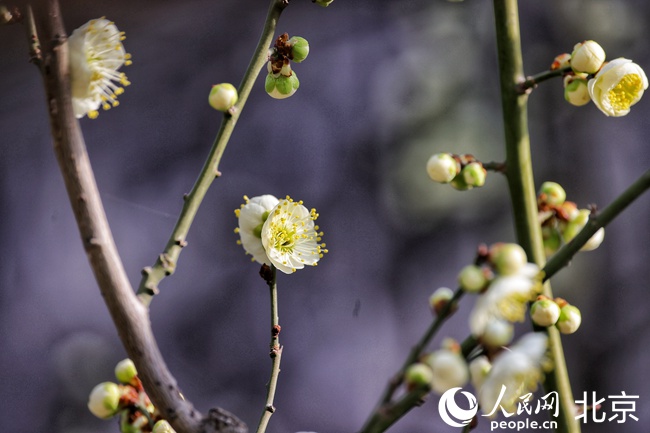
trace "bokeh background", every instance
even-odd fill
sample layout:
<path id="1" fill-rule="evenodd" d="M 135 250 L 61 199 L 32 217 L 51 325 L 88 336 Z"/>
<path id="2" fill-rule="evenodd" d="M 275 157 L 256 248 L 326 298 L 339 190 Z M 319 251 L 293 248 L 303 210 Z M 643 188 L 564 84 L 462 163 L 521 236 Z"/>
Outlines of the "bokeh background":
<path id="1" fill-rule="evenodd" d="M 261 411 L 270 367 L 268 356 L 268 294 L 257 268 L 236 244 L 234 212 L 245 195 L 289 195 L 318 210 L 330 252 L 317 267 L 279 278 L 282 342 L 285 346 L 276 407 L 268 432 L 354 432 L 362 425 L 386 382 L 431 320 L 426 298 L 439 286 L 453 286 L 459 269 L 472 260 L 477 244 L 514 240 L 506 181 L 492 173 L 485 187 L 462 193 L 429 181 L 423 165 L 434 152 L 472 153 L 484 161 L 503 161 L 504 153 L 491 2 L 473 0 L 457 3 L 438 1 L 338 0 L 325 10 L 306 0 L 293 0 L 282 16 L 278 31 L 309 38 L 310 58 L 295 67 L 302 84 L 296 95 L 281 102 L 266 96 L 260 76 L 219 167 L 224 175 L 215 182 L 200 210 L 174 276 L 165 280 L 151 307 L 153 327 L 162 350 L 183 391 L 201 411 L 220 404 L 254 427 Z M 0 27 L 0 425 L 2 432 L 116 433 L 116 422 L 96 420 L 86 409 L 87 394 L 96 383 L 112 379 L 113 365 L 125 356 L 85 257 L 52 149 L 41 81 L 36 68 L 30 65 L 22 27 Z M 240 81 L 259 34 L 267 7 L 266 0 L 62 2 L 67 31 L 104 14 L 128 34 L 125 43 L 135 62 L 125 70 L 132 82 L 117 108 L 81 123 L 113 233 L 132 283 L 138 285 L 141 267 L 151 265 L 163 247 L 217 131 L 221 116 L 206 104 L 211 84 Z M 650 414 L 649 223 L 650 199 L 644 196 L 608 227 L 605 242 L 597 251 L 578 255 L 553 281 L 556 293 L 582 308 L 583 328 L 564 340 L 574 393 L 638 395 L 636 414 L 640 420 L 586 425 L 585 432 L 646 432 Z M 556 180 L 582 208 L 593 202 L 604 206 L 650 166 L 650 102 L 644 98 L 626 118 L 608 119 L 592 105 L 577 109 L 564 102 L 561 81 L 544 82 L 530 97 L 530 121 L 536 181 Z M 521 3 L 523 49 L 527 74 L 546 70 L 555 56 L 585 39 L 599 40 L 610 58 L 628 57 L 650 71 L 650 4 L 640 0 L 555 0 Z M 393 431 L 406 433 L 455 431 L 439 420 L 436 396 L 395 425 Z M 466 338 L 470 297 L 432 345 L 437 348 L 442 337 Z M 477 431 L 490 431 L 484 421 Z"/>

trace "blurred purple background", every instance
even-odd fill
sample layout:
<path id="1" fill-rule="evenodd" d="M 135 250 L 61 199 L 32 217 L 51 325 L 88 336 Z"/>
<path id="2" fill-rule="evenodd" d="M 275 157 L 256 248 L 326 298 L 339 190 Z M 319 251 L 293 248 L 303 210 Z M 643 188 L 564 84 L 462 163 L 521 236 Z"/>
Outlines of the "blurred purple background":
<path id="1" fill-rule="evenodd" d="M 268 290 L 236 241 L 234 212 L 245 195 L 289 195 L 318 210 L 330 253 L 315 267 L 279 278 L 281 339 L 285 347 L 276 405 L 268 432 L 353 432 L 361 427 L 387 381 L 431 320 L 426 299 L 437 286 L 453 286 L 459 269 L 472 260 L 477 244 L 514 240 L 505 179 L 492 173 L 485 187 L 462 193 L 429 181 L 424 168 L 427 157 L 436 152 L 472 153 L 483 161 L 504 160 L 492 12 L 490 2 L 338 0 L 324 10 L 305 0 L 292 0 L 277 30 L 309 39 L 310 58 L 295 67 L 302 86 L 292 98 L 278 102 L 265 94 L 260 76 L 224 156 L 221 171 L 200 210 L 174 276 L 165 280 L 151 307 L 153 327 L 164 355 L 186 396 L 202 411 L 220 404 L 254 427 L 262 410 L 268 371 Z M 96 383 L 113 379 L 113 366 L 125 356 L 87 263 L 53 153 L 40 76 L 29 60 L 22 27 L 0 27 L 0 197 L 1 209 L 0 312 L 0 428 L 3 432 L 101 433 L 118 431 L 116 422 L 96 420 L 86 409 L 87 394 Z M 268 1 L 142 1 L 86 2 L 64 1 L 63 12 L 68 31 L 104 14 L 126 32 L 125 46 L 135 62 L 125 70 L 132 83 L 116 108 L 81 123 L 113 233 L 132 283 L 138 285 L 141 267 L 151 265 L 164 246 L 182 206 L 182 195 L 189 191 L 208 152 L 222 117 L 206 104 L 211 84 L 240 81 L 261 30 Z M 590 424 L 583 431 L 645 433 L 650 415 L 650 343 L 649 288 L 650 199 L 644 196 L 608 228 L 605 242 L 597 251 L 581 254 L 553 280 L 555 293 L 582 308 L 583 328 L 564 340 L 574 393 L 638 395 L 637 422 Z M 580 207 L 593 203 L 605 206 L 650 166 L 650 102 L 644 98 L 626 118 L 608 119 L 592 105 L 577 109 L 566 104 L 560 79 L 542 84 L 530 97 L 530 123 L 536 181 L 557 180 Z M 546 70 L 554 57 L 585 38 L 598 40 L 611 58 L 628 57 L 650 71 L 650 4 L 638 0 L 521 2 L 523 48 L 527 74 Z M 391 431 L 408 433 L 456 431 L 440 422 L 435 397 L 405 417 Z M 432 345 L 437 348 L 442 337 L 466 338 L 469 298 Z M 484 421 L 476 432 L 490 431 Z"/>

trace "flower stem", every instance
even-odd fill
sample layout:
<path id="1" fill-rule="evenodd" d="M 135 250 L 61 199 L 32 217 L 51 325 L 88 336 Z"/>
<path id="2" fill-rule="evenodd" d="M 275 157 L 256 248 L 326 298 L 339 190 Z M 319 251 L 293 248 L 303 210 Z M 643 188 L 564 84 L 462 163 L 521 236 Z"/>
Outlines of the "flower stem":
<path id="1" fill-rule="evenodd" d="M 423 351 L 433 338 L 445 320 L 451 316 L 455 311 L 459 300 L 461 299 L 465 292 L 459 288 L 451 299 L 437 316 L 415 346 L 411 350 L 408 356 L 400 369 L 389 382 L 381 396 L 378 404 L 375 409 L 362 428 L 360 433 L 367 433 L 384 431 L 420 401 L 424 394 L 417 397 L 411 396 L 411 398 L 405 400 L 406 397 L 395 403 L 391 403 L 392 398 L 398 388 L 403 382 L 405 372 L 408 367 L 419 359 Z M 414 403 L 407 408 L 404 404 L 409 401 Z"/>
<path id="2" fill-rule="evenodd" d="M 267 385 L 267 394 L 265 406 L 263 411 L 257 428 L 256 433 L 265 433 L 269 421 L 272 415 L 275 411 L 274 400 L 280 368 L 281 357 L 283 348 L 279 342 L 279 335 L 281 328 L 279 324 L 276 273 L 276 268 L 271 265 L 271 276 L 267 281 L 270 290 L 271 318 L 271 328 L 270 355 L 272 362 L 271 376 Z"/>
<path id="3" fill-rule="evenodd" d="M 519 94 L 529 93 L 531 89 L 535 88 L 538 84 L 549 79 L 562 76 L 567 72 L 571 71 L 571 67 L 569 66 L 563 68 L 554 70 L 550 70 L 542 72 L 533 76 L 528 77 L 516 87 Z"/>
<path id="4" fill-rule="evenodd" d="M 540 226 L 538 222 L 536 194 L 533 176 L 527 118 L 527 94 L 519 91 L 525 80 L 521 50 L 520 31 L 517 0 L 494 0 L 497 45 L 505 135 L 506 155 L 506 172 L 513 209 L 516 233 L 519 244 L 523 247 L 529 258 L 540 266 L 544 266 L 545 258 Z M 560 411 L 558 420 L 558 432 L 576 433 L 581 430 L 573 415 L 574 401 L 570 384 L 559 333 L 552 330 L 549 334 L 549 345 L 555 368 L 547 376 L 546 386 L 551 390 L 557 391 L 559 396 Z M 550 286 L 546 284 L 543 291 L 546 296 L 553 297 Z"/>
<path id="5" fill-rule="evenodd" d="M 236 105 L 228 112 L 224 114 L 221 125 L 213 144 L 208 157 L 190 193 L 186 195 L 184 204 L 176 224 L 164 250 L 160 255 L 152 267 L 145 267 L 142 272 L 143 276 L 138 289 L 138 297 L 145 306 L 149 305 L 153 297 L 158 291 L 158 284 L 167 276 L 173 274 L 182 249 L 187 244 L 186 238 L 190 228 L 204 197 L 215 178 L 221 176 L 218 168 L 222 156 L 256 79 L 267 60 L 267 51 L 272 42 L 277 22 L 283 10 L 288 5 L 288 0 L 271 0 L 263 30 L 256 48 L 238 90 L 239 99 Z"/>

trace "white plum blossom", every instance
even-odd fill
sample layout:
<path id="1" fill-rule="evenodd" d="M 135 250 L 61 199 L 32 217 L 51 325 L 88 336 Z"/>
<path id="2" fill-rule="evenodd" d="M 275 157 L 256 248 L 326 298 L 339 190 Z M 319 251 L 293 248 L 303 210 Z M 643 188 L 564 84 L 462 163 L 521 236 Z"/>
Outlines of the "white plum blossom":
<path id="1" fill-rule="evenodd" d="M 244 196 L 245 203 L 241 205 L 240 209 L 234 210 L 239 222 L 239 226 L 234 231 L 240 235 L 240 243 L 246 252 L 251 255 L 253 260 L 261 264 L 266 264 L 270 266 L 271 262 L 267 255 L 261 239 L 262 228 L 269 214 L 279 202 L 277 198 L 271 195 L 264 195 L 251 198 Z"/>
<path id="2" fill-rule="evenodd" d="M 125 52 L 122 41 L 125 37 L 112 22 L 103 18 L 98 18 L 90 21 L 72 32 L 68 40 L 71 87 L 73 109 L 76 117 L 80 118 L 86 115 L 90 118 L 96 118 L 100 107 L 107 110 L 118 105 L 117 97 L 124 92 L 124 87 L 130 84 L 125 74 L 117 72 L 120 67 L 131 64 L 130 55 Z"/>
<path id="3" fill-rule="evenodd" d="M 628 59 L 622 58 L 617 58 L 604 65 L 594 78 L 588 81 L 588 89 L 592 100 L 599 109 L 607 116 L 619 117 L 628 114 L 631 107 L 639 101 L 645 91 L 648 87 L 648 80 L 642 68 Z"/>
<path id="4" fill-rule="evenodd" d="M 536 264 L 527 263 L 515 274 L 497 277 L 491 282 L 486 291 L 479 296 L 469 318 L 470 329 L 473 335 L 478 337 L 482 336 L 491 321 L 504 320 L 510 322 L 523 321 L 527 310 L 527 302 L 532 301 L 536 297 L 540 287 L 537 277 L 539 273 L 539 268 Z"/>
<path id="5" fill-rule="evenodd" d="M 269 214 L 262 228 L 261 239 L 268 258 L 275 267 L 285 273 L 291 273 L 307 265 L 315 266 L 326 251 L 325 244 L 320 243 L 323 233 L 318 231 L 319 227 L 313 222 L 319 217 L 315 209 L 308 210 L 301 201 L 295 202 L 289 196 L 281 200 Z"/>
<path id="6" fill-rule="evenodd" d="M 250 199 L 244 195 L 245 203 L 235 213 L 239 220 L 239 227 L 234 230 L 241 236 L 238 242 L 242 245 L 247 253 L 253 256 L 253 261 L 275 267 L 285 273 L 292 273 L 307 266 L 315 266 L 324 253 L 328 252 L 324 243 L 320 243 L 323 233 L 318 231 L 319 227 L 313 222 L 319 217 L 315 209 L 308 210 L 301 201 L 295 202 L 288 195 L 285 199 L 279 200 L 271 195 L 264 195 Z"/>
<path id="7" fill-rule="evenodd" d="M 498 414 L 497 402 L 505 410 L 512 413 L 516 410 L 516 405 L 520 397 L 535 390 L 542 376 L 541 364 L 547 348 L 547 337 L 545 333 L 528 333 L 521 337 L 518 342 L 509 349 L 504 350 L 495 358 L 489 371 L 478 391 L 478 400 L 483 411 L 489 416 L 493 417 Z"/>

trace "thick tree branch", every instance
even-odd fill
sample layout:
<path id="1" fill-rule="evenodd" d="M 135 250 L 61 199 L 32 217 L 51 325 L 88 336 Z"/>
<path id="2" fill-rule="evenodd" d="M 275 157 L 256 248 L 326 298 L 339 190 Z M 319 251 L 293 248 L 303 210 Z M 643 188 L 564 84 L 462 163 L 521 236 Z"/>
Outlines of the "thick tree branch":
<path id="1" fill-rule="evenodd" d="M 36 26 L 42 47 L 42 61 L 40 66 L 43 77 L 55 151 L 84 247 L 99 287 L 128 355 L 134 362 L 148 394 L 156 407 L 179 433 L 194 433 L 216 431 L 226 432 L 228 426 L 220 430 L 207 428 L 201 419 L 201 415 L 180 394 L 176 381 L 167 368 L 152 333 L 147 308 L 138 300 L 128 279 L 116 248 L 100 197 L 79 124 L 74 115 L 70 95 L 70 89 L 67 38 L 57 0 L 46 0 L 35 6 Z"/>

